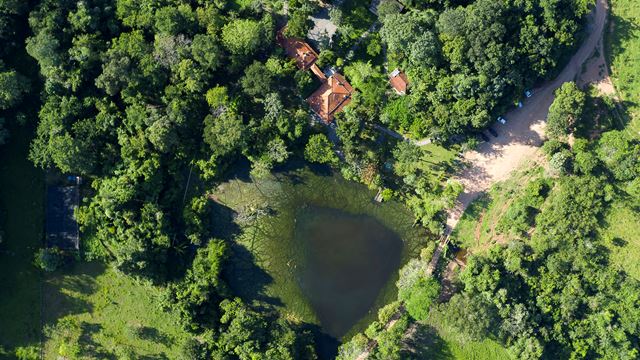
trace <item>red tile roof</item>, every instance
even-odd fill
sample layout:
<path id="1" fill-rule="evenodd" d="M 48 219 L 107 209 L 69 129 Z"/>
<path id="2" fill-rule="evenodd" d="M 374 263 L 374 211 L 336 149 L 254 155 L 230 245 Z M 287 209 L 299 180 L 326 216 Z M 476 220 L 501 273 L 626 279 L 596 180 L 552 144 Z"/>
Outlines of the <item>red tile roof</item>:
<path id="1" fill-rule="evenodd" d="M 277 32 L 277 40 L 281 47 L 282 46 L 289 57 L 295 59 L 298 67 L 303 70 L 307 70 L 315 63 L 318 58 L 318 55 L 313 48 L 301 39 L 291 38 L 285 37 L 283 33 L 284 28 Z"/>
<path id="2" fill-rule="evenodd" d="M 397 69 L 391 73 L 390 78 L 390 82 L 392 86 L 397 93 L 402 95 L 406 94 L 409 82 L 407 77 L 405 73 Z"/>
<path id="3" fill-rule="evenodd" d="M 336 73 L 327 79 L 318 90 L 315 91 L 307 100 L 313 110 L 327 123 L 333 121 L 334 115 L 342 110 L 351 100 L 351 96 L 353 92 L 353 88 L 351 86 L 342 75 Z"/>

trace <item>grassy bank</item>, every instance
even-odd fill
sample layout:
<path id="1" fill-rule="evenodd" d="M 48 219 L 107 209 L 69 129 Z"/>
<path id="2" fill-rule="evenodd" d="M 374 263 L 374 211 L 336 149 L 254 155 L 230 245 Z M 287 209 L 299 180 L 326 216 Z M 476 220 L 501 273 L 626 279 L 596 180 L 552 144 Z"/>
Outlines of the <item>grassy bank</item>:
<path id="1" fill-rule="evenodd" d="M 43 173 L 32 166 L 27 157 L 32 131 L 27 127 L 11 126 L 9 142 L 0 148 L 0 228 L 3 232 L 2 241 L 0 245 L 0 280 L 3 295 L 0 304 L 0 345 L 5 351 L 12 352 L 16 347 L 37 346 L 40 340 L 40 272 L 33 266 L 34 250 L 42 246 L 44 214 L 44 182 Z"/>
<path id="2" fill-rule="evenodd" d="M 631 204 L 627 204 L 622 201 L 616 201 L 612 206 L 605 220 L 606 226 L 600 235 L 604 237 L 604 244 L 610 249 L 610 260 L 612 264 L 627 272 L 631 276 L 640 280 L 640 213 L 636 210 L 634 210 Z"/>
<path id="3" fill-rule="evenodd" d="M 613 81 L 629 113 L 630 119 L 629 128 L 636 136 L 640 136 L 640 75 L 640 23 L 640 3 L 636 0 L 610 0 L 611 8 L 611 30 L 606 36 L 607 59 L 612 71 Z"/>
<path id="4" fill-rule="evenodd" d="M 452 239 L 455 244 L 473 253 L 477 253 L 488 249 L 495 243 L 508 241 L 507 235 L 498 233 L 497 228 L 500 220 L 509 208 L 514 199 L 521 195 L 524 189 L 529 182 L 542 176 L 544 171 L 541 167 L 529 165 L 524 165 L 523 170 L 518 171 L 506 181 L 495 184 L 488 192 L 472 203 L 467 209 L 452 234 Z"/>
<path id="5" fill-rule="evenodd" d="M 459 360 L 497 360 L 510 359 L 508 352 L 502 345 L 495 341 L 489 339 L 485 339 L 481 341 L 462 341 L 454 330 L 441 325 L 446 321 L 437 318 L 432 311 L 429 318 L 425 324 L 433 330 L 429 340 L 431 343 L 426 354 L 428 359 L 441 360 L 448 360 L 452 359 Z"/>

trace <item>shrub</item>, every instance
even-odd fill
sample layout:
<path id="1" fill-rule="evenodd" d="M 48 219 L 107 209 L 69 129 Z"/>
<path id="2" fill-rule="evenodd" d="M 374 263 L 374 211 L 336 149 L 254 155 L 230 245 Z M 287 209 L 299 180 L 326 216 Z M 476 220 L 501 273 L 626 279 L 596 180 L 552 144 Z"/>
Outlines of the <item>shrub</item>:
<path id="1" fill-rule="evenodd" d="M 415 320 L 426 320 L 431 306 L 434 301 L 438 296 L 440 291 L 440 285 L 433 277 L 421 277 L 413 287 L 399 291 L 399 298 L 405 301 L 405 305 L 408 312 Z"/>
<path id="2" fill-rule="evenodd" d="M 39 268 L 43 270 L 48 272 L 52 272 L 56 270 L 63 265 L 64 261 L 64 253 L 59 249 L 54 247 L 52 248 L 43 248 L 39 249 L 35 256 L 35 265 Z"/>
<path id="3" fill-rule="evenodd" d="M 554 139 L 552 139 L 545 142 L 542 147 L 543 152 L 544 152 L 550 160 L 551 156 L 555 154 L 564 149 L 568 149 L 567 144 L 561 141 Z"/>
<path id="4" fill-rule="evenodd" d="M 15 353 L 16 358 L 20 360 L 38 360 L 40 359 L 40 355 L 37 347 L 35 346 L 29 346 L 27 347 L 20 347 L 16 348 Z"/>
<path id="5" fill-rule="evenodd" d="M 571 171 L 572 159 L 571 152 L 564 150 L 554 154 L 551 158 L 549 166 L 549 171 L 552 176 L 562 176 L 567 174 Z"/>

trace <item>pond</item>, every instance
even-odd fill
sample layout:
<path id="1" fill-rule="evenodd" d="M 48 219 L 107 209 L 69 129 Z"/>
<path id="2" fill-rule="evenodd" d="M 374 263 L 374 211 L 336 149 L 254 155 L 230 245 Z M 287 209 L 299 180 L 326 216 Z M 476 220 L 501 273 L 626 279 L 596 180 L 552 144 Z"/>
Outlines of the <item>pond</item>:
<path id="1" fill-rule="evenodd" d="M 403 243 L 399 236 L 371 216 L 350 214 L 340 210 L 310 206 L 299 211 L 296 217 L 295 238 L 304 248 L 302 265 L 298 269 L 300 287 L 310 302 L 322 326 L 328 334 L 338 338 L 347 333 L 349 329 L 363 317 L 373 305 L 376 298 L 393 273 L 399 268 Z"/>
<path id="2" fill-rule="evenodd" d="M 234 292 L 245 299 L 263 301 L 278 307 L 288 319 L 317 325 L 320 332 L 335 340 L 339 340 L 364 329 L 376 316 L 379 308 L 397 298 L 396 284 L 399 267 L 411 258 L 417 256 L 428 240 L 423 230 L 414 226 L 412 214 L 400 203 L 392 201 L 379 204 L 373 201 L 376 192 L 360 184 L 348 181 L 326 169 L 300 167 L 280 172 L 270 178 L 257 181 L 245 176 L 239 176 L 220 185 L 212 192 L 217 201 L 213 217 L 216 236 L 233 240 L 232 259 L 225 275 Z"/>

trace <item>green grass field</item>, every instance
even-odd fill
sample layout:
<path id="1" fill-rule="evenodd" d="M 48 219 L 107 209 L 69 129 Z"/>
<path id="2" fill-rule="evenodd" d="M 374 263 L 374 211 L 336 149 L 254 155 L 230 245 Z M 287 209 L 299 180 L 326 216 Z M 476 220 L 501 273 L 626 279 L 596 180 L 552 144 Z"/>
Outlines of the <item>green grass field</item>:
<path id="1" fill-rule="evenodd" d="M 430 317 L 425 321 L 437 335 L 433 334 L 429 340 L 431 343 L 430 348 L 425 354 L 424 359 L 437 360 L 453 359 L 458 360 L 502 360 L 511 359 L 507 351 L 502 345 L 495 341 L 488 339 L 480 341 L 462 341 L 453 330 L 441 325 L 444 321 L 438 318 L 432 310 Z"/>
<path id="2" fill-rule="evenodd" d="M 640 136 L 640 11 L 640 3 L 636 0 L 611 0 L 611 12 L 612 32 L 607 35 L 607 59 L 612 71 L 613 81 L 631 117 L 628 127 L 636 136 Z"/>
<path id="3" fill-rule="evenodd" d="M 0 228 L 3 232 L 2 241 L 0 245 L 0 282 L 2 290 L 0 305 L 0 348 L 9 353 L 13 352 L 15 348 L 38 345 L 40 340 L 40 272 L 32 265 L 34 250 L 41 247 L 43 237 L 44 195 L 44 181 L 42 172 L 35 169 L 27 159 L 31 130 L 25 127 L 10 126 L 10 141 L 0 148 Z M 0 352 L 0 358 L 7 357 Z"/>
<path id="4" fill-rule="evenodd" d="M 422 161 L 418 166 L 423 172 L 431 174 L 436 177 L 444 178 L 449 174 L 453 173 L 455 167 L 455 163 L 457 151 L 454 149 L 448 149 L 436 144 L 429 144 L 421 147 L 424 152 Z"/>
<path id="5" fill-rule="evenodd" d="M 618 266 L 632 276 L 640 281 L 640 213 L 634 210 L 631 206 L 619 201 L 612 205 L 611 209 L 606 219 L 607 226 L 601 235 L 605 238 L 604 242 L 610 250 L 610 261 L 614 266 Z"/>
<path id="6" fill-rule="evenodd" d="M 60 356 L 69 356 L 71 345 L 76 342 L 82 358 L 120 359 L 125 358 L 173 359 L 178 358 L 178 350 L 186 334 L 179 325 L 177 314 L 165 312 L 159 308 L 160 289 L 138 282 L 120 274 L 100 263 L 78 263 L 67 269 L 62 270 L 47 276 L 43 290 L 44 295 L 45 351 L 45 359 L 56 359 Z"/>

